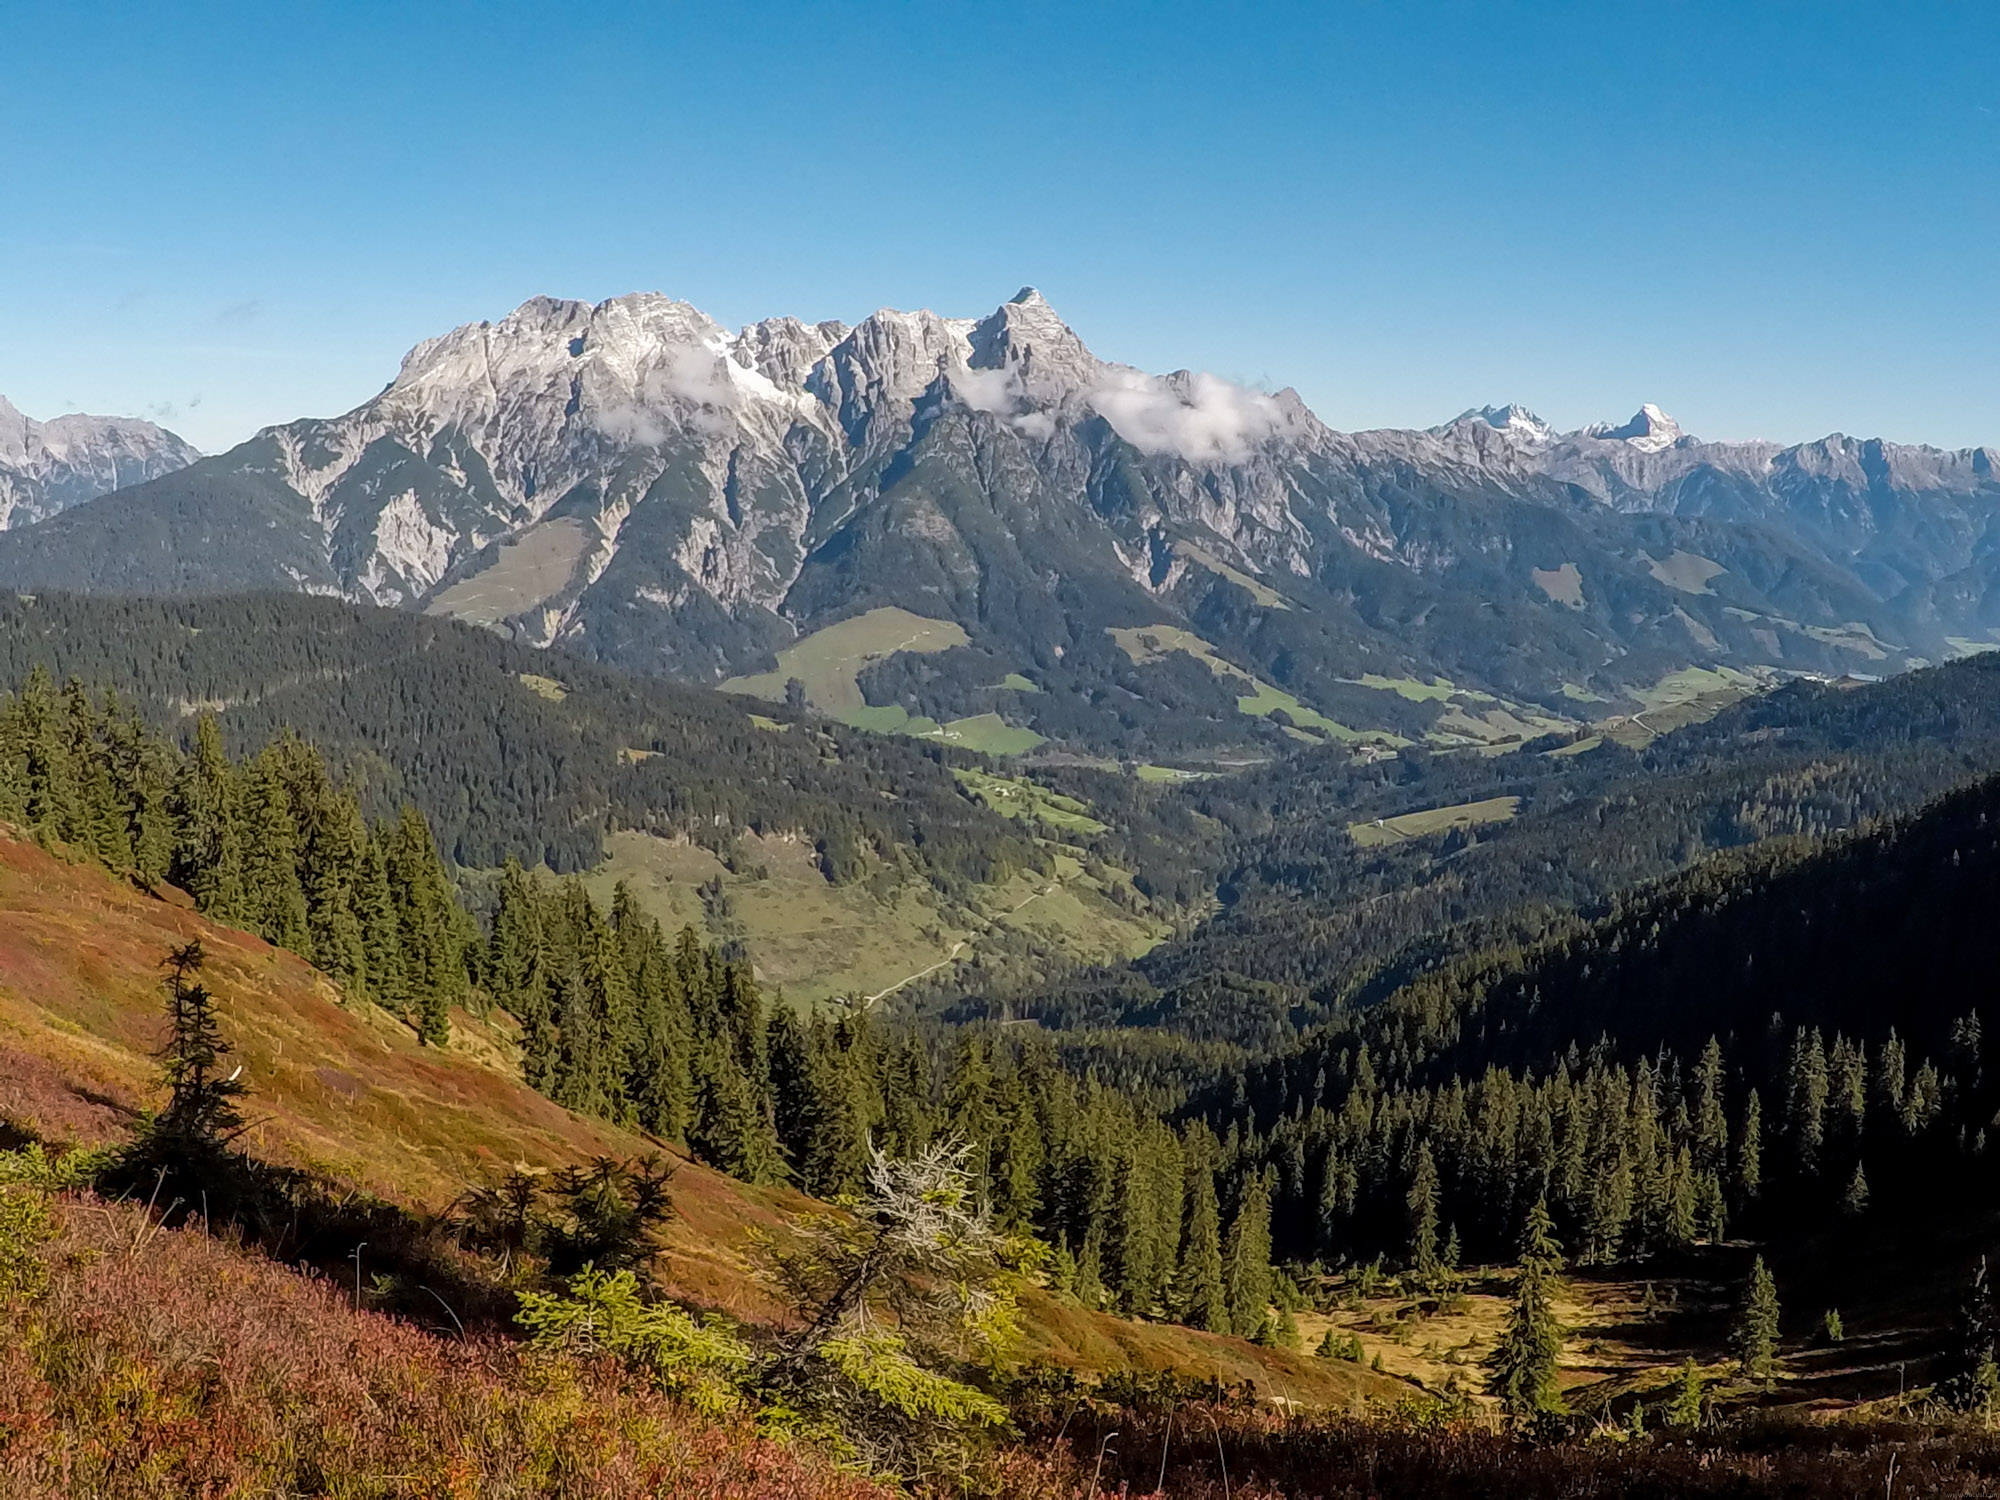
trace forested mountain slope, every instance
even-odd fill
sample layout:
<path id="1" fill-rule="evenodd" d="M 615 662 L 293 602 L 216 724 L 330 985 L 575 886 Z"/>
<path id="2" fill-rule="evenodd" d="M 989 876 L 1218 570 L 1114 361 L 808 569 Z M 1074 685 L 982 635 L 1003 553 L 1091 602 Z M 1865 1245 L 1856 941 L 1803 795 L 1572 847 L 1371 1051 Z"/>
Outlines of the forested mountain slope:
<path id="1" fill-rule="evenodd" d="M 1988 913 L 2000 895 L 2000 777 L 1989 777 L 1912 815 L 1817 846 L 1787 840 L 1712 858 L 1684 873 L 1618 897 L 1602 919 L 1534 944 L 1464 952 L 1378 1005 L 1343 1017 L 1291 1051 L 1218 1083 L 1195 1111 L 1263 1133 L 1281 1172 L 1280 1239 L 1293 1245 L 1399 1243 L 1402 1204 L 1420 1150 L 1437 1164 L 1444 1208 L 1472 1245 L 1504 1245 L 1532 1200 L 1546 1193 L 1568 1242 L 1605 1261 L 1686 1246 L 1735 1222 L 1788 1244 L 1868 1213 L 1918 1213 L 1967 1228 L 2000 1208 L 1986 1140 L 2000 1092 L 1983 1043 L 1999 951 Z"/>
<path id="2" fill-rule="evenodd" d="M 1820 838 L 1914 808 L 2000 766 L 2000 658 L 1983 656 L 1866 685 L 1798 682 L 1631 750 L 1610 741 L 1584 751 L 1553 741 L 1498 757 L 1409 753 L 1363 765 L 1323 752 L 1244 774 L 1183 785 L 1167 798 L 1132 792 L 1124 827 L 1142 881 L 1167 878 L 1177 851 L 1201 846 L 1205 827 L 1224 903 L 1212 917 L 1128 966 L 1078 975 L 1038 990 L 999 973 L 975 978 L 959 1013 L 979 1013 L 980 1000 L 1062 1027 L 1162 1026 L 1193 1040 L 1272 1048 L 1342 1005 L 1366 1005 L 1451 955 L 1499 942 L 1522 945 L 1572 928 L 1627 890 L 1723 851 L 1778 837 Z M 1076 770 L 1051 780 L 1116 806 L 1107 778 Z M 1452 808 L 1491 819 L 1443 829 Z"/>
<path id="3" fill-rule="evenodd" d="M 465 867 L 497 867 L 507 856 L 566 872 L 599 861 L 607 829 L 637 829 L 724 846 L 745 830 L 797 836 L 815 848 L 829 880 L 850 880 L 876 861 L 906 862 L 943 886 L 959 886 L 1042 865 L 1043 855 L 1015 826 L 962 795 L 937 753 L 774 709 L 760 726 L 740 705 L 711 693 L 630 676 L 519 645 L 455 622 L 295 595 L 131 601 L 0 595 L 0 685 L 17 690 L 36 665 L 97 692 L 109 688 L 179 735 L 199 710 L 214 713 L 231 748 L 258 748 L 287 728 L 314 742 L 373 817 L 411 802 L 427 816 L 448 858 Z"/>

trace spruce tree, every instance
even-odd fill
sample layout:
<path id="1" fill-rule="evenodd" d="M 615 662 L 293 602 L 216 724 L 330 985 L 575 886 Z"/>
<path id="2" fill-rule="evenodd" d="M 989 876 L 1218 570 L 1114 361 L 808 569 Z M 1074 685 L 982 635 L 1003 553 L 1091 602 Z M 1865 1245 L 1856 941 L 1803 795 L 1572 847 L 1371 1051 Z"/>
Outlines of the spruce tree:
<path id="1" fill-rule="evenodd" d="M 264 939 L 313 960 L 307 929 L 306 899 L 300 879 L 300 836 L 288 789 L 278 768 L 276 752 L 268 748 L 248 765 L 241 778 L 242 916 Z"/>
<path id="2" fill-rule="evenodd" d="M 170 1102 L 155 1123 L 154 1136 L 184 1156 L 207 1156 L 221 1151 L 244 1125 L 236 1102 L 247 1092 L 237 1069 L 224 1073 L 231 1048 L 221 1034 L 212 994 L 198 978 L 206 960 L 203 945 L 197 938 L 170 951 L 166 963 L 167 1016 L 171 1032 L 162 1053 L 163 1077 L 171 1092 Z"/>
<path id="3" fill-rule="evenodd" d="M 1178 1319 L 1191 1326 L 1218 1333 L 1231 1331 L 1230 1307 L 1226 1292 L 1218 1206 L 1206 1142 L 1199 1134 L 1188 1148 L 1184 1224 L 1171 1298 Z"/>
<path id="4" fill-rule="evenodd" d="M 1553 1286 L 1561 1266 L 1561 1254 L 1546 1203 L 1538 1202 L 1531 1211 L 1523 1235 L 1514 1298 L 1503 1333 L 1486 1360 L 1488 1392 L 1498 1398 L 1509 1419 L 1519 1424 L 1565 1410 L 1556 1381 L 1564 1335 L 1552 1309 Z"/>
<path id="5" fill-rule="evenodd" d="M 1718 1040 L 1711 1036 L 1705 1046 L 1695 1071 L 1694 1162 L 1699 1171 L 1718 1178 L 1726 1171 L 1729 1141 L 1725 1100 L 1725 1076 L 1723 1056 Z"/>
<path id="6" fill-rule="evenodd" d="M 379 829 L 369 834 L 362 845 L 352 896 L 354 912 L 360 930 L 368 994 L 379 1006 L 400 1014 L 409 1000 L 408 976 L 402 952 L 401 923 L 389 877 L 385 836 Z M 529 1083 L 546 1091 L 545 1086 L 530 1073 Z M 521 1016 L 525 1028 L 529 1019 Z"/>
<path id="7" fill-rule="evenodd" d="M 240 917 L 241 879 L 240 838 L 236 806 L 235 779 L 223 749 L 219 727 L 213 715 L 204 714 L 197 720 L 194 749 L 182 762 L 168 805 L 176 834 L 168 878 L 192 897 L 198 910 L 220 921 L 235 921 Z"/>
<path id="8" fill-rule="evenodd" d="M 1702 1426 L 1705 1409 L 1705 1396 L 1703 1375 L 1693 1358 L 1689 1357 L 1684 1363 L 1675 1387 L 1675 1395 L 1667 1410 L 1666 1421 L 1669 1427 L 1682 1430 L 1693 1430 Z"/>
<path id="9" fill-rule="evenodd" d="M 1230 1328 L 1240 1337 L 1253 1337 L 1264 1322 L 1272 1293 L 1270 1199 L 1263 1174 L 1253 1171 L 1226 1237 L 1223 1252 L 1223 1273 Z"/>
<path id="10" fill-rule="evenodd" d="M 1758 1092 L 1753 1088 L 1747 1096 L 1743 1125 L 1738 1142 L 1735 1178 L 1738 1203 L 1747 1204 L 1756 1200 L 1762 1191 L 1762 1141 L 1761 1108 Z"/>
<path id="11" fill-rule="evenodd" d="M 1412 1180 L 1405 1201 L 1409 1235 L 1409 1263 L 1417 1283 L 1426 1289 L 1433 1289 L 1440 1281 L 1440 1268 L 1437 1256 L 1437 1235 L 1439 1212 L 1439 1193 L 1438 1176 L 1428 1141 L 1419 1145 Z"/>
<path id="12" fill-rule="evenodd" d="M 48 669 L 38 664 L 32 670 L 15 706 L 16 736 L 22 758 L 23 814 L 30 833 L 46 845 L 74 842 L 83 824 L 68 741 L 64 731 L 62 707 Z"/>
<path id="13" fill-rule="evenodd" d="M 1787 1066 L 1785 1127 L 1794 1163 L 1803 1174 L 1811 1175 L 1819 1171 L 1824 1143 L 1829 1084 L 1826 1056 L 1819 1029 L 1800 1027 L 1795 1034 Z"/>
<path id="14" fill-rule="evenodd" d="M 2000 1305 L 1996 1305 L 1987 1259 L 1981 1256 L 1960 1302 L 1941 1365 L 1939 1395 L 1957 1410 L 1990 1414 L 2000 1399 Z"/>
<path id="15" fill-rule="evenodd" d="M 1730 1344 L 1740 1372 L 1745 1378 L 1769 1383 L 1774 1376 L 1778 1349 L 1780 1308 L 1773 1279 L 1760 1254 L 1756 1259 L 1741 1296 L 1731 1334 Z"/>
<path id="16" fill-rule="evenodd" d="M 882 1147 L 891 1156 L 916 1157 L 928 1147 L 932 1138 L 932 1082 L 929 1060 L 916 1036 L 908 1034 L 890 1050 L 883 1083 L 884 1115 Z"/>
<path id="17" fill-rule="evenodd" d="M 73 679 L 66 685 L 63 697 L 64 736 L 75 792 L 75 823 L 71 840 L 107 869 L 123 872 L 132 863 L 126 813 L 111 772 L 111 761 L 103 736 L 103 721 L 81 682 Z"/>
<path id="18" fill-rule="evenodd" d="M 1869 1200 L 1869 1189 L 1863 1165 L 1858 1160 L 1842 1196 L 1841 1203 L 1842 1212 L 1849 1217 L 1858 1217 L 1867 1211 Z"/>

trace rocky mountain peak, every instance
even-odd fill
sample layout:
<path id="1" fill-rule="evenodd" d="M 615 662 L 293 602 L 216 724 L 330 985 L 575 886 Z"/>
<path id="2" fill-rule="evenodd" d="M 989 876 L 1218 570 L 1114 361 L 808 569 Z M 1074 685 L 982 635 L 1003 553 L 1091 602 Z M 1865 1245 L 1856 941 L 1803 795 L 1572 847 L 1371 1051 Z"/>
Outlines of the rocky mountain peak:
<path id="1" fill-rule="evenodd" d="M 1037 402 L 1055 402 L 1093 387 L 1103 366 L 1035 288 L 1028 286 L 971 329 L 969 364 L 973 370 L 1007 370 L 1021 393 Z"/>
<path id="2" fill-rule="evenodd" d="M 28 523 L 122 487 L 143 482 L 188 466 L 202 456 L 194 447 L 170 431 L 140 419 L 71 413 L 40 422 L 28 417 L 0 395 L 0 529 Z"/>
<path id="3" fill-rule="evenodd" d="M 1599 425 L 1586 429 L 1586 435 L 1609 441 L 1622 441 L 1640 452 L 1659 452 L 1679 442 L 1685 435 L 1679 424 L 1654 403 L 1643 403 L 1637 413 L 1625 423 L 1617 426 Z"/>
<path id="4" fill-rule="evenodd" d="M 1441 435 L 1468 425 L 1481 426 L 1492 429 L 1524 442 L 1547 443 L 1555 441 L 1559 435 L 1549 424 L 1525 406 L 1510 403 L 1504 406 L 1488 406 L 1468 409 L 1450 422 L 1429 430 Z"/>

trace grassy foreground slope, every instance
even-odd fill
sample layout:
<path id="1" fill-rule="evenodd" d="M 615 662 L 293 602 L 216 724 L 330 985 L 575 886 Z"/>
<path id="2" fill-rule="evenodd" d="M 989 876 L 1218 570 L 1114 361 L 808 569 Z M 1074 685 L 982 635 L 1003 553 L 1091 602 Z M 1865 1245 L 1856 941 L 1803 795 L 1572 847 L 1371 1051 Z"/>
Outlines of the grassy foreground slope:
<path id="1" fill-rule="evenodd" d="M 0 1144 L 25 1136 L 98 1142 L 119 1139 L 140 1110 L 159 1103 L 153 1054 L 161 1039 L 158 959 L 169 946 L 199 935 L 209 951 L 207 978 L 251 1090 L 249 1147 L 265 1159 L 311 1167 L 415 1209 L 437 1210 L 469 1186 L 517 1164 L 543 1168 L 663 1149 L 663 1143 L 564 1111 L 519 1080 L 509 1032 L 459 1011 L 449 1049 L 425 1048 L 403 1024 L 372 1006 L 345 1007 L 325 978 L 291 954 L 136 890 L 95 868 L 66 864 L 35 846 L 0 835 Z M 1148 1368 L 1243 1381 L 1326 1405 L 1345 1405 L 1359 1395 L 1394 1396 L 1397 1381 L 1172 1326 L 1129 1322 L 1029 1288 L 1023 1354 L 1047 1356 L 1085 1373 Z M 748 1186 L 689 1161 L 673 1179 L 674 1218 L 664 1229 L 660 1276 L 672 1293 L 756 1321 L 774 1313 L 743 1256 L 745 1237 L 814 1206 L 790 1188 Z"/>

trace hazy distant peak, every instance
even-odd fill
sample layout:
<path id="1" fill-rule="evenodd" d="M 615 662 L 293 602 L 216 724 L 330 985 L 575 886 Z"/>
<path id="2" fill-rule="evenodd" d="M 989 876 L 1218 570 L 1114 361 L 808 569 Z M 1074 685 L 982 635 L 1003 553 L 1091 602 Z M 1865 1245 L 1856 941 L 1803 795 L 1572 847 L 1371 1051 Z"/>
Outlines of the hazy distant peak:
<path id="1" fill-rule="evenodd" d="M 1586 430 L 1586 435 L 1602 439 L 1622 441 L 1641 452 L 1658 452 L 1672 446 L 1686 436 L 1679 424 L 1654 403 L 1646 402 L 1628 422 L 1615 426 L 1599 424 Z"/>

